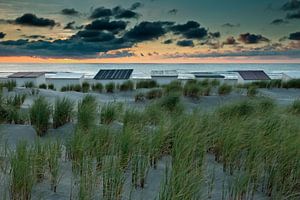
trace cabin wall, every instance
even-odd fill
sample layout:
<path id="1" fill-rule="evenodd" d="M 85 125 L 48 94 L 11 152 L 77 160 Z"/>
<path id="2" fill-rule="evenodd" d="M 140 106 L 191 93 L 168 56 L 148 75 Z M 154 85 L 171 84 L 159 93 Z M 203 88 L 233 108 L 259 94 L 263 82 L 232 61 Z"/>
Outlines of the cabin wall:
<path id="1" fill-rule="evenodd" d="M 221 84 L 225 83 L 224 82 L 224 78 L 196 78 L 198 77 L 194 78 L 199 81 L 203 81 L 206 80 L 210 81 L 210 82 L 214 80 L 218 80 L 220 83 Z"/>
<path id="2" fill-rule="evenodd" d="M 134 89 L 137 89 L 137 83 L 143 81 L 150 81 L 153 79 L 149 78 L 135 78 L 130 80 L 134 83 Z"/>
<path id="3" fill-rule="evenodd" d="M 238 79 L 224 79 L 223 84 L 232 85 L 233 86 L 238 84 Z"/>
<path id="4" fill-rule="evenodd" d="M 160 85 L 166 85 L 174 81 L 177 81 L 178 79 L 178 77 L 152 77 L 152 80 L 154 80 Z"/>
<path id="5" fill-rule="evenodd" d="M 110 80 L 97 80 L 93 79 L 90 84 L 93 84 L 100 83 L 104 86 L 110 83 L 114 83 L 116 85 L 120 85 L 127 81 L 131 80 L 130 79 L 126 79 Z"/>
<path id="6" fill-rule="evenodd" d="M 247 84 L 252 83 L 257 81 L 259 80 L 244 80 L 240 75 L 239 73 L 238 76 L 238 84 Z"/>
<path id="7" fill-rule="evenodd" d="M 17 87 L 21 87 L 25 85 L 25 83 L 31 82 L 35 85 L 33 86 L 37 86 L 37 87 L 42 84 L 45 84 L 46 82 L 45 75 L 42 75 L 42 76 L 31 78 L 9 78 L 9 80 L 17 81 L 16 82 Z"/>
<path id="8" fill-rule="evenodd" d="M 80 79 L 69 79 L 71 78 L 65 79 L 54 79 L 48 78 L 47 80 L 46 78 L 47 85 L 53 84 L 55 89 L 58 91 L 60 91 L 62 87 L 70 85 L 82 85 L 83 80 L 82 78 Z"/>
<path id="9" fill-rule="evenodd" d="M 9 79 L 6 77 L 0 77 L 0 83 L 3 83 L 8 81 Z"/>
<path id="10" fill-rule="evenodd" d="M 293 79 L 293 78 L 287 75 L 288 74 L 283 74 L 282 77 L 282 81 L 286 82 Z"/>

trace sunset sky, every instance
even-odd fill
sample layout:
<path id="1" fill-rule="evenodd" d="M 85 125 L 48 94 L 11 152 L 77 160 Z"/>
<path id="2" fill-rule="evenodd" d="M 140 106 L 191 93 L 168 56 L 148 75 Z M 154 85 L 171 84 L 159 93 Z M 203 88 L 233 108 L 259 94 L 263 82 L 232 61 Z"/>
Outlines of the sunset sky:
<path id="1" fill-rule="evenodd" d="M 131 0 L 125 1 L 107 0 L 0 0 L 0 62 L 29 62 L 100 63 L 232 63 L 244 62 L 249 63 L 266 63 L 271 62 L 300 63 L 300 0 L 169 0 Z"/>

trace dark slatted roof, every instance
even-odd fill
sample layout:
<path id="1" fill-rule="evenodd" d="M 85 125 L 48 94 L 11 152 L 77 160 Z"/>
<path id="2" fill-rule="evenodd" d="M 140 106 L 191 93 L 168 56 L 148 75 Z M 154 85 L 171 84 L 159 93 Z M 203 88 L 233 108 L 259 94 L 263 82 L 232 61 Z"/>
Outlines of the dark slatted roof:
<path id="1" fill-rule="evenodd" d="M 9 78 L 36 78 L 41 76 L 45 74 L 45 72 L 18 72 L 13 74 L 9 76 L 7 77 Z"/>
<path id="2" fill-rule="evenodd" d="M 239 73 L 241 77 L 245 80 L 270 80 L 270 78 L 264 71 L 260 70 L 251 70 L 247 71 L 237 71 L 235 72 Z"/>
<path id="3" fill-rule="evenodd" d="M 133 69 L 111 69 L 109 70 L 100 70 L 96 75 L 94 78 L 94 79 L 99 80 L 114 80 L 125 79 L 129 79 L 133 71 Z"/>
<path id="4" fill-rule="evenodd" d="M 225 78 L 225 76 L 221 75 L 204 75 L 196 74 L 195 77 L 198 78 Z"/>

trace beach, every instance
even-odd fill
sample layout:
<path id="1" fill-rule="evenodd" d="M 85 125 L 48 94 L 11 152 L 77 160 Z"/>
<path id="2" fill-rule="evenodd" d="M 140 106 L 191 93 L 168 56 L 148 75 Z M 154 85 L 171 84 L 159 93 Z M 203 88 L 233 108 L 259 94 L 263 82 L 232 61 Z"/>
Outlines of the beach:
<path id="1" fill-rule="evenodd" d="M 138 110 L 142 111 L 152 104 L 152 101 L 135 102 L 135 97 L 138 93 L 150 91 L 152 89 L 138 89 L 134 91 L 107 93 L 84 93 L 71 91 L 69 92 L 61 92 L 42 89 L 38 89 L 38 95 L 31 95 L 32 89 L 28 88 L 17 88 L 14 91 L 5 93 L 5 97 L 26 94 L 28 94 L 24 102 L 21 106 L 21 109 L 27 110 L 31 108 L 36 100 L 41 97 L 45 98 L 50 105 L 54 105 L 57 99 L 66 98 L 78 104 L 88 95 L 93 96 L 100 107 L 104 106 L 108 103 L 122 103 L 125 110 Z M 0 125 L 0 130 L 2 153 L 3 155 L 3 147 L 6 146 L 14 152 L 20 142 L 25 141 L 30 145 L 34 145 L 37 140 L 46 143 L 50 141 L 54 142 L 58 140 L 62 142 L 63 149 L 65 149 L 69 141 L 73 138 L 76 131 L 76 121 L 74 121 L 56 129 L 50 128 L 43 137 L 38 137 L 34 127 L 30 125 L 4 124 Z M 131 184 L 132 176 L 130 168 L 125 171 L 122 199 L 155 199 L 160 191 L 164 180 L 165 172 L 171 161 L 171 156 L 165 155 L 160 158 L 155 169 L 149 168 L 144 188 L 132 188 Z M 56 192 L 51 191 L 49 185 L 50 184 L 47 178 L 42 182 L 35 185 L 32 190 L 32 199 L 66 199 L 75 194 L 77 189 L 73 188 L 74 176 L 72 173 L 72 161 L 64 157 L 60 162 L 60 171 L 61 177 Z M 212 113 L 225 105 L 231 104 L 249 99 L 246 89 L 238 91 L 234 91 L 227 95 L 221 96 L 214 92 L 208 96 L 204 96 L 198 99 L 184 97 L 180 98 L 184 108 L 189 114 L 197 111 Z M 203 177 L 202 198 L 206 199 L 209 191 L 210 199 L 220 199 L 223 194 L 224 187 L 224 181 L 232 179 L 232 176 L 224 171 L 221 163 L 216 162 L 215 154 L 210 153 L 206 153 L 205 156 Z M 258 89 L 257 98 L 269 98 L 281 107 L 289 106 L 296 100 L 300 98 L 300 89 Z M 9 177 L 1 172 L 0 175 L 1 188 L 3 189 L 0 193 L 4 194 L 7 187 Z M 122 121 L 116 120 L 109 126 L 116 130 L 122 130 L 124 125 Z M 256 191 L 254 194 L 254 199 L 268 199 L 270 198 L 261 192 Z M 101 183 L 95 182 L 96 191 L 103 191 Z M 211 181 L 212 172 L 216 178 L 212 181 L 214 182 L 212 188 L 207 182 Z M 95 191 L 94 199 L 99 199 L 103 194 Z"/>

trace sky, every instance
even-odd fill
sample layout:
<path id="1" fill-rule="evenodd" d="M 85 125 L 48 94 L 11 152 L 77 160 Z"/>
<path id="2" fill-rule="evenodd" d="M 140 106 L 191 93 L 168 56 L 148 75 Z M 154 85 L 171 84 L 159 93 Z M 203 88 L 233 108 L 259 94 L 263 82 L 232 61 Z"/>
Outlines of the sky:
<path id="1" fill-rule="evenodd" d="M 300 0 L 176 0 L 130 0 L 126 1 L 106 0 L 0 0 L 0 62 L 27 62 L 48 63 L 52 62 L 73 63 L 300 63 Z"/>

